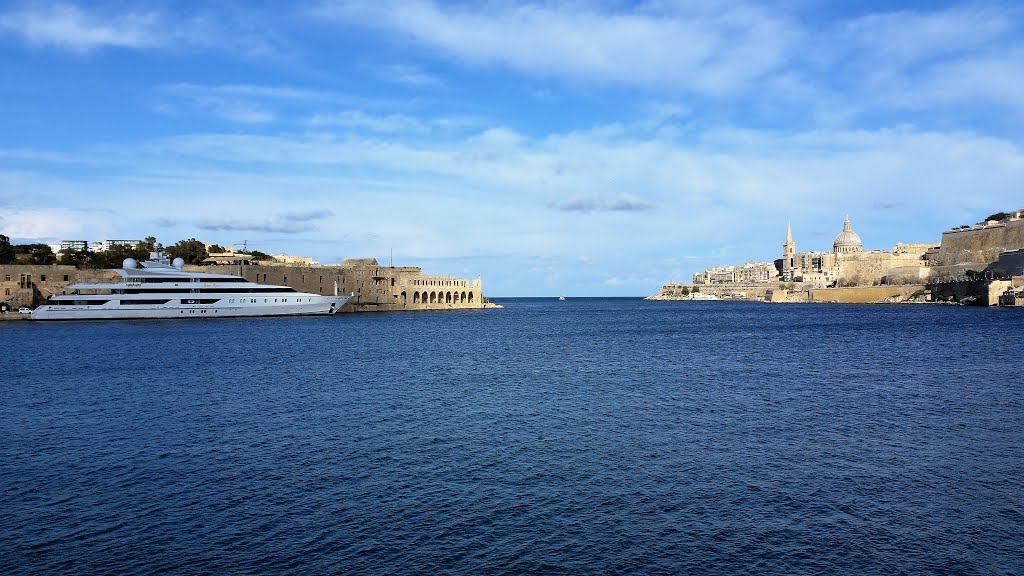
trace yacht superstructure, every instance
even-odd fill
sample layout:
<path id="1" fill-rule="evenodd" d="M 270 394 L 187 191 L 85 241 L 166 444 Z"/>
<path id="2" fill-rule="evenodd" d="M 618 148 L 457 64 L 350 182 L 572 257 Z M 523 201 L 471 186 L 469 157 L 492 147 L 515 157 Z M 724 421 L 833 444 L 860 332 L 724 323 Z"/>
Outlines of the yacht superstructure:
<path id="1" fill-rule="evenodd" d="M 184 271 L 184 261 L 177 257 L 171 264 L 159 253 L 153 253 L 150 261 L 139 263 L 128 257 L 121 268 L 114 271 L 122 277 L 120 282 L 102 283 L 77 283 L 69 285 L 65 294 L 51 296 L 46 303 L 30 313 L 32 320 L 134 319 L 315 315 L 334 314 L 350 299 L 351 295 L 339 295 L 337 283 L 331 296 L 300 292 L 290 287 L 252 283 L 240 276 Z"/>

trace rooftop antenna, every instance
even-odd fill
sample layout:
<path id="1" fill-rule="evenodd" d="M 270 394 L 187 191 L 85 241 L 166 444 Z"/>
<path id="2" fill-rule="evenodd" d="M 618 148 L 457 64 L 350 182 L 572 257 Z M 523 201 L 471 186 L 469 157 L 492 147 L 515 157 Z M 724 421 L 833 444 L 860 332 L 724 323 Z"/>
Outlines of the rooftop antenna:
<path id="1" fill-rule="evenodd" d="M 390 251 L 390 267 L 393 268 L 393 248 L 391 248 Z"/>

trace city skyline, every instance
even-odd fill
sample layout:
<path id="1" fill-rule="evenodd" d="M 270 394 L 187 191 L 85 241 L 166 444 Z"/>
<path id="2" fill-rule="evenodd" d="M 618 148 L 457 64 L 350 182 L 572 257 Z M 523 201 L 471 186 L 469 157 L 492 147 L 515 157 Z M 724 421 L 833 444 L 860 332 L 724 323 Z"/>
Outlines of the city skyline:
<path id="1" fill-rule="evenodd" d="M 483 278 L 487 296 L 577 295 L 642 296 L 708 267 L 778 259 L 788 222 L 802 248 L 827 250 L 848 213 L 866 249 L 891 249 L 896 243 L 939 243 L 941 231 L 1021 206 L 1015 195 L 1024 179 L 1024 7 L 1003 2 L 912 2 L 843 6 L 796 0 L 766 3 L 716 2 L 681 7 L 659 2 L 575 3 L 300 2 L 296 3 L 26 3 L 0 9 L 2 132 L 0 139 L 0 233 L 19 243 L 155 236 L 166 245 L 192 236 L 213 244 L 303 255 L 330 264 L 347 257 L 369 257 L 438 274 Z"/>

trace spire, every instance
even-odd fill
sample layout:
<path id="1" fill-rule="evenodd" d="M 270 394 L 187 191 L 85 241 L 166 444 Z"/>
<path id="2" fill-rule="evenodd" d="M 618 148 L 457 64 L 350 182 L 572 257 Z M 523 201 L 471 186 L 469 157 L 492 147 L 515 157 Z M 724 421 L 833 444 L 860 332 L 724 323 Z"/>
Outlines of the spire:
<path id="1" fill-rule="evenodd" d="M 787 222 L 787 232 L 786 241 L 787 243 L 791 243 L 793 242 L 792 238 L 791 227 L 791 223 Z"/>

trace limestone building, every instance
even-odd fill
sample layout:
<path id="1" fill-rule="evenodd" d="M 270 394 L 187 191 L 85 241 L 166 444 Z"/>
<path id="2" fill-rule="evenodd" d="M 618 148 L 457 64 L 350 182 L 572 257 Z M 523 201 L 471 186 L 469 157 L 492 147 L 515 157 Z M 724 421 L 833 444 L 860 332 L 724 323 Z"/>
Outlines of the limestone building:
<path id="1" fill-rule="evenodd" d="M 423 275 L 420 267 L 404 267 L 382 266 L 373 258 L 347 258 L 337 265 L 233 265 L 228 273 L 242 276 L 252 282 L 290 286 L 300 291 L 321 294 L 332 294 L 336 282 L 340 293 L 355 295 L 341 311 L 371 311 L 438 310 L 484 308 L 487 300 L 482 296 L 482 282 L 480 278 L 471 280 L 450 276 Z M 209 271 L 209 268 L 187 266 L 188 271 Z"/>
<path id="2" fill-rule="evenodd" d="M 782 282 L 799 282 L 810 287 L 868 286 L 886 284 L 907 284 L 921 282 L 927 278 L 927 261 L 924 254 L 935 247 L 930 244 L 899 244 L 891 251 L 874 250 L 864 251 L 861 239 L 853 229 L 850 219 L 847 215 L 842 230 L 835 238 L 831 252 L 797 252 L 791 228 L 787 225 L 787 235 L 782 247 L 782 256 L 779 268 Z"/>
<path id="3" fill-rule="evenodd" d="M 777 271 L 773 263 L 751 261 L 739 266 L 729 266 L 710 268 L 693 275 L 693 285 L 726 284 L 760 284 L 774 281 L 777 275 Z"/>

